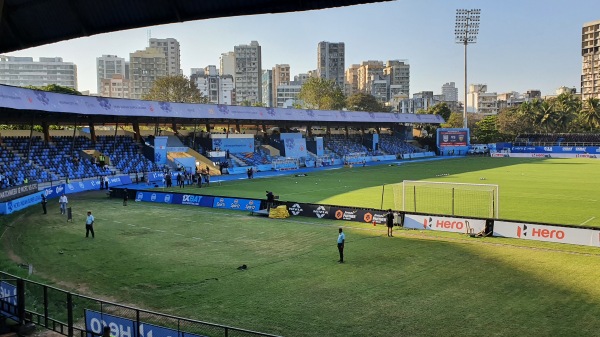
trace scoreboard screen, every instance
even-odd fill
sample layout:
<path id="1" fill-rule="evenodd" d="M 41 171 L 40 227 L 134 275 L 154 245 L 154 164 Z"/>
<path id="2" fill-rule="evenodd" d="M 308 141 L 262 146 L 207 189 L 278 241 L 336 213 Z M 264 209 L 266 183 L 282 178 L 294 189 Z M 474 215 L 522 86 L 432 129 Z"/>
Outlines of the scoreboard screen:
<path id="1" fill-rule="evenodd" d="M 438 147 L 461 146 L 467 146 L 469 143 L 469 129 L 438 129 L 437 139 Z"/>

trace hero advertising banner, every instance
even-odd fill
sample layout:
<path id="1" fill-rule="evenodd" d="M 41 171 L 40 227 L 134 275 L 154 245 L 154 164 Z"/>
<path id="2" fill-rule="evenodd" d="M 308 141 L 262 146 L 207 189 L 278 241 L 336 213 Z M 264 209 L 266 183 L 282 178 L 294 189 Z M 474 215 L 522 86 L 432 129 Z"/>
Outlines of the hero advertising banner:
<path id="1" fill-rule="evenodd" d="M 0 281 L 0 314 L 14 320 L 18 321 L 17 312 L 17 290 L 16 286 L 4 281 Z"/>
<path id="2" fill-rule="evenodd" d="M 495 221 L 493 234 L 494 236 L 514 238 L 539 241 L 562 243 L 600 247 L 600 230 L 587 229 L 571 227 L 557 226 L 501 221 Z"/>
<path id="3" fill-rule="evenodd" d="M 418 215 L 406 214 L 404 222 L 404 228 L 407 228 L 423 230 L 432 230 L 448 232 L 467 233 L 468 227 L 472 228 L 474 233 L 478 233 L 485 230 L 486 220 L 463 218 Z"/>
<path id="4" fill-rule="evenodd" d="M 108 326 L 111 331 L 111 336 L 116 337 L 132 337 L 136 336 L 141 337 L 178 337 L 183 335 L 193 337 L 203 337 L 199 335 L 176 330 L 151 324 L 140 322 L 139 329 L 136 321 L 129 319 L 108 314 L 85 309 L 85 315 L 86 331 L 88 331 L 88 337 L 102 335 L 104 326 Z"/>

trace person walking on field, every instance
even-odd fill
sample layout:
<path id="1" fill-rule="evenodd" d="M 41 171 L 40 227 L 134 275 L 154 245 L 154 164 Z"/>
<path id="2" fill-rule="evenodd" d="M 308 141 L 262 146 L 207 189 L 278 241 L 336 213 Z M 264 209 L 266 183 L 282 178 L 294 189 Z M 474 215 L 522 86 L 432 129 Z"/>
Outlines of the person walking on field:
<path id="1" fill-rule="evenodd" d="M 93 239 L 95 236 L 93 227 L 94 221 L 94 216 L 93 216 L 91 211 L 89 211 L 87 212 L 86 225 L 86 238 L 89 237 L 89 233 L 91 232 Z"/>
<path id="2" fill-rule="evenodd" d="M 386 215 L 387 237 L 393 237 L 392 232 L 393 229 L 394 215 L 391 209 L 388 209 L 388 213 Z"/>
<path id="3" fill-rule="evenodd" d="M 339 253 L 339 256 L 340 258 L 338 262 L 340 263 L 344 263 L 344 258 L 343 254 L 345 241 L 345 235 L 343 232 L 342 228 L 339 228 L 339 233 L 337 241 L 337 245 Z"/>
<path id="4" fill-rule="evenodd" d="M 66 214 L 67 204 L 68 206 L 68 200 L 65 194 L 63 193 L 59 199 L 60 209 L 61 214 Z"/>

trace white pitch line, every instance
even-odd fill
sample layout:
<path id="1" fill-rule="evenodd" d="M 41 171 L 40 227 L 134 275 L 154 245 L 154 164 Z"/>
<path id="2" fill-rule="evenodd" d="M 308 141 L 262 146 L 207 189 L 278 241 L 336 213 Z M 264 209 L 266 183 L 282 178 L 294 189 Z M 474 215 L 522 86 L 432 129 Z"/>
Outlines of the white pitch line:
<path id="1" fill-rule="evenodd" d="M 192 237 L 192 239 L 200 240 L 204 240 L 202 238 L 196 237 Z"/>
<path id="2" fill-rule="evenodd" d="M 180 236 L 185 236 L 183 234 L 175 233 L 174 232 L 175 235 Z"/>
<path id="3" fill-rule="evenodd" d="M 126 224 L 129 226 L 137 226 L 134 224 Z"/>
<path id="4" fill-rule="evenodd" d="M 580 226 L 583 225 L 588 222 L 596 218 L 597 217 L 591 217 L 591 218 L 580 224 Z"/>
<path id="5" fill-rule="evenodd" d="M 146 227 L 142 227 L 140 228 L 147 229 L 151 230 L 151 228 Z"/>
<path id="6" fill-rule="evenodd" d="M 155 231 L 164 233 L 167 231 L 161 230 L 157 230 L 159 229 L 155 230 Z"/>

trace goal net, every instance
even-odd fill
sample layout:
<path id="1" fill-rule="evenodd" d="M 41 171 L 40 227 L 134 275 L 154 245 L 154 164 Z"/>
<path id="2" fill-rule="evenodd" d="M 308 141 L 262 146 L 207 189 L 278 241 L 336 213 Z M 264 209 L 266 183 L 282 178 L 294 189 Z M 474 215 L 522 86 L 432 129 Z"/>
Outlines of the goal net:
<path id="1" fill-rule="evenodd" d="M 401 183 L 393 185 L 394 197 L 394 205 L 396 209 L 400 209 L 407 212 L 412 212 L 463 216 L 467 216 L 491 218 L 498 218 L 499 214 L 499 190 L 498 185 L 486 184 L 453 183 L 443 182 L 414 181 L 406 180 Z"/>

